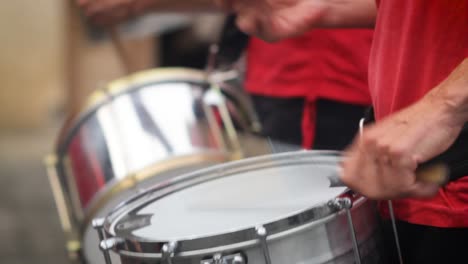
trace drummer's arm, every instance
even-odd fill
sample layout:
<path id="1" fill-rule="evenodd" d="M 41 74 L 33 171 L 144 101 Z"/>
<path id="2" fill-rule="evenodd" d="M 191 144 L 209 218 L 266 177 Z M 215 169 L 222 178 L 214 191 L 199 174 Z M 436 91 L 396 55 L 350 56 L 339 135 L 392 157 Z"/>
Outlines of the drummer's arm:
<path id="1" fill-rule="evenodd" d="M 216 0 L 223 8 L 237 13 L 237 24 L 242 31 L 259 37 L 269 41 L 273 41 L 298 35 L 314 28 L 370 28 L 374 26 L 376 20 L 377 10 L 375 0 Z"/>
<path id="2" fill-rule="evenodd" d="M 375 24 L 377 14 L 377 10 L 375 0 L 351 0 L 345 1 L 341 0 L 337 1 L 332 1 L 328 0 L 323 2 L 327 3 L 326 11 L 316 24 L 312 24 L 311 27 L 336 28 L 344 28 L 348 27 L 357 28 L 373 28 Z"/>
<path id="3" fill-rule="evenodd" d="M 141 1 L 141 8 L 146 11 L 165 12 L 198 12 L 215 11 L 219 11 L 219 8 L 215 5 L 213 0 L 138 0 L 134 2 Z"/>
<path id="4" fill-rule="evenodd" d="M 316 0 L 318 7 L 323 7 L 326 11 L 318 23 L 314 27 L 334 28 L 351 27 L 374 27 L 377 12 L 376 7 L 375 0 L 350 0 L 346 1 L 340 0 Z M 186 12 L 209 11 L 219 11 L 222 6 L 224 10 L 231 11 L 229 7 L 226 8 L 226 2 L 232 2 L 232 0 L 132 0 L 138 5 L 146 11 L 169 12 Z M 249 1 L 266 1 L 264 0 L 246 0 Z M 302 1 L 314 1 L 312 0 L 299 0 Z M 279 2 L 282 0 L 273 0 Z M 239 1 L 247 1 L 245 0 L 236 0 Z M 293 16 L 294 12 L 289 15 Z M 260 12 L 262 10 L 256 10 Z"/>
<path id="5" fill-rule="evenodd" d="M 213 0 L 75 0 L 78 5 L 89 19 L 97 25 L 106 26 L 117 24 L 130 18 L 151 12 L 210 12 L 219 11 L 220 9 L 215 5 Z"/>

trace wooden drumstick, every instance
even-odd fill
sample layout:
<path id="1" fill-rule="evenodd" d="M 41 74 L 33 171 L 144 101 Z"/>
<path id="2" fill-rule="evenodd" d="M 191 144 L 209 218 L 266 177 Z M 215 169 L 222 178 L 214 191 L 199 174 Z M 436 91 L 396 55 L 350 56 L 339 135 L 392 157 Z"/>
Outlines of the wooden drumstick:
<path id="1" fill-rule="evenodd" d="M 108 33 L 115 49 L 118 56 L 121 62 L 124 67 L 126 74 L 130 74 L 137 71 L 138 70 L 132 59 L 131 53 L 125 46 L 118 30 L 115 26 L 108 28 Z"/>
<path id="2" fill-rule="evenodd" d="M 417 181 L 428 183 L 433 183 L 442 186 L 448 183 L 450 171 L 448 166 L 443 163 L 437 163 L 431 164 L 423 165 L 417 168 L 416 173 L 415 171 Z M 330 187 L 347 187 L 341 180 L 338 172 L 328 177 L 330 181 Z"/>
<path id="3" fill-rule="evenodd" d="M 424 165 L 419 167 L 416 171 L 416 177 L 417 181 L 429 183 L 433 183 L 442 186 L 448 183 L 450 171 L 448 165 L 447 165 L 443 163 L 435 163 L 437 164 Z"/>

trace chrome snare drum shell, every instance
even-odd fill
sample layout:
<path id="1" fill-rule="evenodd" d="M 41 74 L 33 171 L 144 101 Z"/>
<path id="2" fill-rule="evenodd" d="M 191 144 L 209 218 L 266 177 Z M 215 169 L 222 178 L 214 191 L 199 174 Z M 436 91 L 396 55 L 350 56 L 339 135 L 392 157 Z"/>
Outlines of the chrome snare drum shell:
<path id="1" fill-rule="evenodd" d="M 81 247 L 80 242 L 90 229 L 91 218 L 104 214 L 111 208 L 147 186 L 195 169 L 239 158 L 242 154 L 235 131 L 226 132 L 226 127 L 234 127 L 229 115 L 219 115 L 220 110 L 227 109 L 228 102 L 216 87 L 211 87 L 204 72 L 181 68 L 162 68 L 136 73 L 113 82 L 91 95 L 84 110 L 70 117 L 61 131 L 54 154 L 47 158 L 47 163 L 50 180 L 63 228 L 68 238 L 68 248 L 71 253 L 77 253 Z M 217 99 L 207 103 L 207 94 Z"/>
<path id="2" fill-rule="evenodd" d="M 375 203 L 353 194 L 343 187 L 335 187 L 331 190 L 321 190 L 325 185 L 329 188 L 328 173 L 335 173 L 340 156 L 338 152 L 328 151 L 303 151 L 262 156 L 215 166 L 182 176 L 150 189 L 118 206 L 105 219 L 101 219 L 100 232 L 105 239 L 99 244 L 110 264 L 119 258 L 123 264 L 138 263 L 186 264 L 237 263 L 297 264 L 328 263 L 353 263 L 358 257 L 364 263 L 383 263 L 379 224 Z M 324 197 L 320 200 L 307 202 L 308 190 L 316 184 L 317 197 Z M 200 201 L 208 202 L 208 207 L 193 207 Z M 286 208 L 276 207 L 275 203 L 285 200 Z M 298 169 L 302 170 L 300 178 L 292 173 Z M 249 204 L 248 198 L 262 197 Z M 245 215 L 249 224 L 239 215 Z M 174 212 L 178 210 L 186 210 L 186 213 Z M 231 199 L 241 200 L 240 205 Z M 323 175 L 311 175 L 315 171 Z M 275 200 L 268 203 L 264 198 Z M 306 172 L 311 171 L 310 178 Z M 169 223 L 166 219 L 174 219 Z"/>

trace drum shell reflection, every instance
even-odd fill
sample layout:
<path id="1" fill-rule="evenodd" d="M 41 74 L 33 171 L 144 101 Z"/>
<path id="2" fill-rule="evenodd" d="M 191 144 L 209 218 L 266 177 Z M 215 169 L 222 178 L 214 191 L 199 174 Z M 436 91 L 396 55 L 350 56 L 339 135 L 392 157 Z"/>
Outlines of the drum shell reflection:
<path id="1" fill-rule="evenodd" d="M 215 135 L 218 124 L 210 122 L 204 110 L 203 97 L 208 87 L 202 76 L 197 71 L 181 70 L 173 72 L 161 70 L 147 73 L 148 78 L 140 80 L 137 78 L 110 85 L 107 89 L 102 90 L 102 99 L 76 121 L 61 139 L 57 151 L 59 159 L 58 170 L 71 192 L 75 189 L 77 193 L 71 193 L 75 218 L 81 219 L 88 214 L 100 193 L 104 193 L 106 188 L 129 177 L 133 179 L 149 177 L 150 172 L 165 171 L 172 168 L 179 168 L 195 163 L 227 160 L 229 151 L 223 141 L 221 135 Z M 153 165 L 165 162 L 164 168 L 151 168 Z"/>

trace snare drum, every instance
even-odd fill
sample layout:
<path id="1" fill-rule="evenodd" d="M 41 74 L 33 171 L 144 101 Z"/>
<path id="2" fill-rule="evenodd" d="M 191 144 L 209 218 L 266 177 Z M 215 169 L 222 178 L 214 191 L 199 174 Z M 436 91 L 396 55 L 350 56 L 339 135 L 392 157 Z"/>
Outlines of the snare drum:
<path id="1" fill-rule="evenodd" d="M 270 155 L 237 161 L 200 170 L 174 179 L 168 183 L 158 185 L 130 199 L 116 208 L 105 218 L 95 219 L 94 223 L 101 238 L 100 246 L 103 251 L 105 263 L 142 264 L 156 263 L 161 264 L 260 264 L 365 263 L 386 263 L 382 247 L 379 221 L 375 203 L 353 194 L 344 187 L 330 187 L 329 175 L 336 173 L 340 157 L 338 152 L 320 151 L 305 151 Z"/>
<path id="2" fill-rule="evenodd" d="M 84 246 L 85 261 L 92 263 L 100 253 L 95 244 L 97 239 L 90 225 L 91 219 L 104 215 L 112 208 L 132 195 L 141 191 L 144 187 L 196 169 L 242 157 L 243 148 L 236 127 L 241 127 L 247 130 L 255 126 L 250 112 L 243 107 L 246 101 L 229 91 L 225 91 L 207 81 L 206 73 L 200 71 L 180 68 L 164 68 L 137 73 L 113 82 L 103 89 L 94 92 L 84 110 L 69 119 L 61 132 L 55 152 L 48 160 L 49 176 L 63 228 L 68 237 L 68 248 L 71 254 L 78 254 Z M 264 143 L 254 150 L 258 153 L 265 153 L 269 151 Z M 249 145 L 256 141 L 249 137 Z"/>

